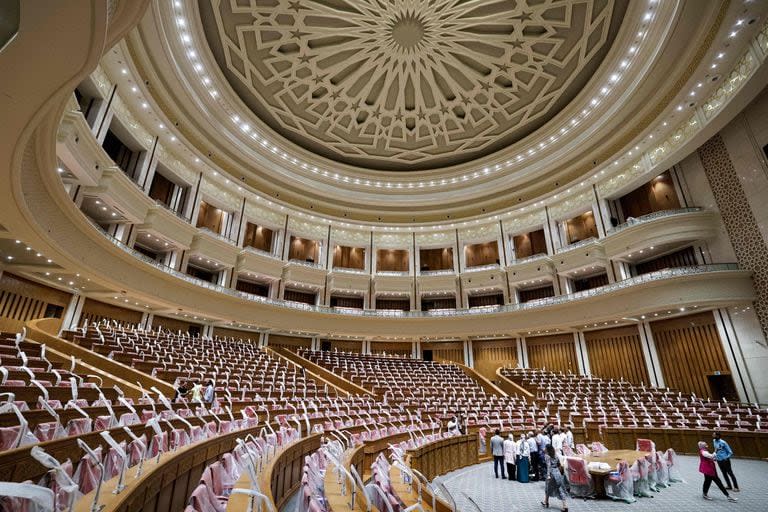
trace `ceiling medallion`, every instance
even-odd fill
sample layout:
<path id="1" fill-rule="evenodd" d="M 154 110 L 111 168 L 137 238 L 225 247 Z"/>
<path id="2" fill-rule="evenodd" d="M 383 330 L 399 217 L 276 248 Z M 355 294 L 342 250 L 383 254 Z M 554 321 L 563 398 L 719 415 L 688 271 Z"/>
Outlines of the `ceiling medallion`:
<path id="1" fill-rule="evenodd" d="M 336 161 L 372 169 L 397 170 L 422 170 L 466 162 L 504 148 L 536 130 L 574 98 L 596 70 L 612 43 L 626 7 L 626 0 L 547 0 L 543 1 L 433 0 L 331 0 L 257 1 L 242 6 L 228 0 L 201 1 L 201 17 L 209 45 L 231 86 L 256 115 L 276 132 L 305 149 Z"/>

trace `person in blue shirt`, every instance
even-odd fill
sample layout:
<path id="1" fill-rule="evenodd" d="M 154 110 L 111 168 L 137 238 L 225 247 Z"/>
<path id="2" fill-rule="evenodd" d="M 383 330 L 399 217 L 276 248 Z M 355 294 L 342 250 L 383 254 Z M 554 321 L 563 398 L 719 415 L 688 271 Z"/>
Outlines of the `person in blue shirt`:
<path id="1" fill-rule="evenodd" d="M 715 459 L 723 475 L 727 490 L 733 490 L 735 493 L 740 491 L 736 478 L 733 473 L 731 466 L 731 458 L 733 455 L 733 451 L 727 442 L 721 438 L 720 432 L 714 432 L 713 437 L 713 445 L 715 453 Z"/>

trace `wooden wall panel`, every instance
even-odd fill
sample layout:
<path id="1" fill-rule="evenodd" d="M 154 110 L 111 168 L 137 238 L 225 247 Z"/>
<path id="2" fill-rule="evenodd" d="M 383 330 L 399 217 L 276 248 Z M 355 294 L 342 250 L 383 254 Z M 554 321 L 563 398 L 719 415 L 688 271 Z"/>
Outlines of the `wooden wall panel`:
<path id="1" fill-rule="evenodd" d="M 532 368 L 545 368 L 550 371 L 578 373 L 578 366 L 573 335 L 570 333 L 565 333 L 560 335 L 544 336 L 526 338 L 529 366 Z"/>
<path id="2" fill-rule="evenodd" d="M 465 365 L 463 343 L 461 342 L 438 342 L 436 343 L 422 343 L 422 350 L 432 350 L 433 356 L 433 360 L 437 362 L 457 362 Z"/>
<path id="3" fill-rule="evenodd" d="M 524 303 L 529 301 L 543 298 L 552 297 L 555 295 L 553 285 L 549 285 L 537 288 L 525 289 L 519 290 L 518 294 L 520 303 Z"/>
<path id="4" fill-rule="evenodd" d="M 372 354 L 381 354 L 385 353 L 389 355 L 400 355 L 408 357 L 411 357 L 412 353 L 412 346 L 411 342 L 380 342 L 372 341 L 370 345 Z"/>
<path id="5" fill-rule="evenodd" d="M 506 366 L 517 366 L 518 362 L 517 357 L 517 343 L 516 339 L 505 339 L 501 340 L 476 340 L 472 342 L 473 347 L 474 369 L 483 376 L 491 380 L 496 380 L 496 371 L 499 367 Z"/>
<path id="6" fill-rule="evenodd" d="M 574 243 L 592 237 L 596 238 L 598 235 L 594 216 L 592 211 L 588 211 L 578 216 L 572 218 L 566 221 L 566 226 L 568 243 Z"/>
<path id="7" fill-rule="evenodd" d="M 267 345 L 273 347 L 280 347 L 294 350 L 297 348 L 310 348 L 312 342 L 311 338 L 283 335 L 269 334 Z"/>
<path id="8" fill-rule="evenodd" d="M 120 324 L 131 324 L 135 325 L 140 323 L 142 318 L 142 313 L 140 312 L 105 303 L 88 298 L 85 299 L 79 324 L 82 325 L 87 321 L 89 324 L 93 322 L 100 322 L 104 320 L 110 321 L 115 320 Z"/>
<path id="9" fill-rule="evenodd" d="M 60 318 L 69 302 L 71 294 L 51 288 L 9 273 L 5 272 L 0 275 L 0 331 L 11 332 L 19 332 L 27 321 L 45 317 L 47 311 L 50 304 L 54 318 Z"/>
<path id="10" fill-rule="evenodd" d="M 704 313 L 666 320 L 657 321 L 650 324 L 655 342 L 665 383 L 668 387 L 695 394 L 700 397 L 706 397 L 711 395 L 707 376 L 719 372 L 726 375 L 731 373 L 716 327 L 712 312 Z"/>
<path id="11" fill-rule="evenodd" d="M 409 251 L 402 249 L 378 249 L 376 253 L 376 269 L 379 271 L 388 271 L 409 272 Z"/>
<path id="12" fill-rule="evenodd" d="M 591 374 L 598 377 L 618 380 L 622 378 L 635 384 L 650 384 L 647 369 L 642 351 L 641 342 L 637 325 L 615 328 L 584 332 Z"/>
<path id="13" fill-rule="evenodd" d="M 213 328 L 213 335 L 221 338 L 225 337 L 238 339 L 246 341 L 250 340 L 251 343 L 258 344 L 259 340 L 259 332 L 245 331 L 217 326 Z"/>
<path id="14" fill-rule="evenodd" d="M 305 261 L 311 261 L 317 263 L 321 263 L 318 261 L 319 255 L 319 243 L 314 240 L 299 238 L 301 237 L 291 236 L 289 248 L 289 254 L 287 258 Z"/>
<path id="15" fill-rule="evenodd" d="M 203 331 L 201 325 L 196 323 L 190 322 L 175 318 L 155 316 L 152 322 L 152 328 L 162 327 L 163 329 L 172 331 L 173 332 L 178 332 L 179 330 L 183 333 L 191 332 L 192 334 Z"/>
<path id="16" fill-rule="evenodd" d="M 499 251 L 498 244 L 495 240 L 490 242 L 468 245 L 466 245 L 464 249 L 465 257 L 465 264 L 467 268 L 476 266 L 480 266 L 490 264 L 499 263 Z"/>
<path id="17" fill-rule="evenodd" d="M 443 248 L 419 249 L 420 270 L 426 270 L 431 271 L 449 269 L 453 269 L 453 249 L 450 247 Z"/>
<path id="18" fill-rule="evenodd" d="M 538 254 L 546 253 L 547 251 L 545 235 L 543 229 L 514 236 L 513 241 L 515 257 L 518 259 L 529 257 Z"/>
<path id="19" fill-rule="evenodd" d="M 341 268 L 364 269 L 365 267 L 366 248 L 335 245 L 333 255 L 333 268 L 339 267 Z"/>
<path id="20" fill-rule="evenodd" d="M 330 340 L 331 346 L 331 350 L 343 351 L 344 352 L 361 353 L 363 340 Z"/>

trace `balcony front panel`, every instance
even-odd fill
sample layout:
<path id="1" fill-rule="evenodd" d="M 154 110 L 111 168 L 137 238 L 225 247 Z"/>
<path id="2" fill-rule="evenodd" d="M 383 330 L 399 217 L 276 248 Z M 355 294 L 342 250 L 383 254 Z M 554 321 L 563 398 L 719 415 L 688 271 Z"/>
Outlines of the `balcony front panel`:
<path id="1" fill-rule="evenodd" d="M 417 278 L 417 285 L 419 293 L 423 294 L 424 293 L 447 292 L 456 293 L 458 282 L 457 276 L 451 273 L 450 274 L 440 275 L 422 275 Z"/>
<path id="2" fill-rule="evenodd" d="M 247 273 L 251 274 L 274 281 L 281 279 L 285 263 L 277 257 L 261 251 L 250 248 L 246 248 L 241 251 L 237 259 L 237 268 L 238 272 Z"/>
<path id="3" fill-rule="evenodd" d="M 383 275 L 376 275 L 373 279 L 374 293 L 402 293 L 413 294 L 414 278 L 410 276 L 399 276 L 395 275 L 391 276 Z"/>
<path id="4" fill-rule="evenodd" d="M 510 284 L 521 283 L 553 274 L 555 269 L 552 259 L 546 255 L 539 255 L 533 257 L 515 261 L 506 268 L 507 277 Z"/>
<path id="5" fill-rule="evenodd" d="M 677 245 L 710 239 L 717 236 L 717 220 L 716 213 L 712 210 L 693 208 L 656 212 L 624 224 L 610 231 L 603 241 L 606 256 L 613 258 L 621 256 L 654 246 Z"/>
<path id="6" fill-rule="evenodd" d="M 139 230 L 152 231 L 159 236 L 173 241 L 182 248 L 189 249 L 198 231 L 195 227 L 164 208 L 156 206 L 150 209 L 147 214 L 143 224 L 138 226 Z"/>
<path id="7" fill-rule="evenodd" d="M 497 267 L 484 270 L 476 271 L 468 273 L 464 273 L 460 276 L 462 287 L 465 292 L 476 290 L 492 288 L 497 288 L 501 289 L 504 285 L 504 280 L 507 278 L 505 272 L 499 268 Z"/>
<path id="8" fill-rule="evenodd" d="M 116 208 L 129 220 L 134 223 L 142 223 L 146 217 L 149 210 L 156 206 L 153 200 L 148 196 L 119 168 L 113 166 L 104 170 L 102 178 L 98 186 L 84 190 L 84 195 L 97 197 Z"/>
<path id="9" fill-rule="evenodd" d="M 103 170 L 114 164 L 99 145 L 91 132 L 86 120 L 80 112 L 70 111 L 64 114 L 57 136 L 56 153 L 58 157 L 80 181 L 81 185 L 89 187 L 97 186 L 101 178 Z"/>
<path id="10" fill-rule="evenodd" d="M 304 264 L 303 262 L 291 260 L 284 266 L 283 275 L 283 279 L 287 282 L 292 282 L 305 284 L 317 287 L 324 288 L 325 286 L 327 272 L 325 269 L 318 266 Z"/>
<path id="11" fill-rule="evenodd" d="M 214 234 L 204 230 L 198 230 L 194 237 L 189 250 L 194 253 L 215 261 L 227 267 L 233 267 L 237 260 L 239 250 L 233 243 L 229 243 L 221 239 Z"/>
<path id="12" fill-rule="evenodd" d="M 350 291 L 366 293 L 369 291 L 370 285 L 370 276 L 367 274 L 361 274 L 340 272 L 334 271 L 329 274 L 328 279 L 328 289 L 331 291 Z"/>
<path id="13" fill-rule="evenodd" d="M 590 239 L 583 244 L 579 244 L 575 247 L 571 249 L 565 248 L 551 258 L 558 273 L 563 273 L 588 266 L 593 265 L 599 261 L 605 260 L 606 255 L 605 250 L 599 240 L 595 239 Z"/>

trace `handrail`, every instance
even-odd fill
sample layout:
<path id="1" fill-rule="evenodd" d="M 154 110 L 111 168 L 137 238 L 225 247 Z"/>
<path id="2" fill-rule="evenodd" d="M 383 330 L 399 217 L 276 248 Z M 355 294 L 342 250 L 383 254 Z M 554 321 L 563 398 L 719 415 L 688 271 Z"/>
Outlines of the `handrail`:
<path id="1" fill-rule="evenodd" d="M 242 249 L 243 251 L 259 255 L 268 257 L 282 262 L 283 260 L 273 253 L 269 251 L 267 251 L 251 246 L 244 246 Z"/>
<path id="2" fill-rule="evenodd" d="M 648 222 L 660 218 L 669 217 L 687 213 L 691 213 L 703 211 L 703 208 L 699 207 L 686 207 L 686 208 L 662 210 L 643 215 L 636 218 L 631 217 L 625 222 L 607 230 L 606 235 L 618 232 L 630 227 Z"/>
<path id="3" fill-rule="evenodd" d="M 598 241 L 598 237 L 590 237 L 585 239 L 560 247 L 555 250 L 555 253 L 558 254 L 579 248 L 593 243 Z"/>
<path id="4" fill-rule="evenodd" d="M 224 235 L 215 232 L 205 227 L 198 227 L 199 232 L 216 239 L 226 243 L 230 245 L 237 246 L 237 242 Z"/>

